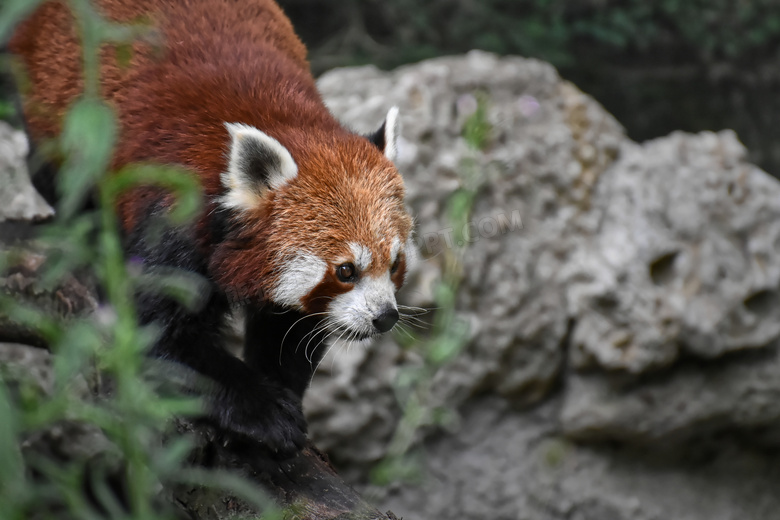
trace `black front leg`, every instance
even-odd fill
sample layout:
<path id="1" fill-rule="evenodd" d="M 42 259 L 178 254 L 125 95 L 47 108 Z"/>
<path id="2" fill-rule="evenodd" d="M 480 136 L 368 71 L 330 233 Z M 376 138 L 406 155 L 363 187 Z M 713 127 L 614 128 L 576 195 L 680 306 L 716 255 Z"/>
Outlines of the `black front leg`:
<path id="1" fill-rule="evenodd" d="M 199 311 L 193 312 L 168 299 L 147 296 L 139 298 L 142 321 L 158 323 L 162 328 L 162 333 L 152 350 L 152 355 L 181 363 L 193 369 L 207 379 L 206 384 L 198 387 L 207 400 L 209 417 L 222 428 L 250 437 L 282 456 L 290 456 L 305 445 L 307 429 L 299 396 L 275 379 L 255 371 L 222 347 L 222 317 L 226 307 L 221 297 L 214 297 Z"/>
<path id="2" fill-rule="evenodd" d="M 313 316 L 271 305 L 260 308 L 248 307 L 246 313 L 244 359 L 256 371 L 280 382 L 282 386 L 291 390 L 301 399 L 327 347 L 324 343 L 327 333 L 319 316 Z"/>
<path id="3" fill-rule="evenodd" d="M 223 428 L 251 437 L 281 455 L 291 455 L 304 446 L 306 439 L 306 425 L 299 396 L 276 379 L 255 371 L 223 348 L 224 321 L 229 308 L 227 297 L 211 282 L 205 278 L 205 261 L 199 254 L 190 230 L 186 228 L 165 229 L 152 243 L 147 240 L 148 234 L 140 230 L 128 237 L 127 252 L 142 263 L 146 272 L 166 272 L 173 268 L 201 274 L 203 278 L 200 298 L 194 307 L 187 307 L 169 296 L 152 291 L 141 291 L 137 296 L 139 317 L 142 324 L 154 323 L 161 328 L 160 335 L 152 350 L 152 355 L 181 363 L 200 373 L 212 382 L 205 393 L 209 403 L 209 416 Z"/>

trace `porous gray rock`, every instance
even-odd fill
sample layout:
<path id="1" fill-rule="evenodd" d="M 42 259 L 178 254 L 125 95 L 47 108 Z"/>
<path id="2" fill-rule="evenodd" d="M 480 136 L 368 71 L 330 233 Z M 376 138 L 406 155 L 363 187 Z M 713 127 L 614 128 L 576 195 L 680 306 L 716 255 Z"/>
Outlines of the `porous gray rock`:
<path id="1" fill-rule="evenodd" d="M 564 404 L 560 416 L 562 431 L 571 438 L 581 440 L 616 440 L 645 445 L 660 445 L 690 441 L 722 432 L 739 432 L 750 438 L 752 442 L 776 446 L 780 440 L 780 361 L 777 343 L 753 353 L 709 363 L 690 360 L 675 365 L 673 370 L 658 373 L 637 382 L 595 373 L 569 375 L 564 393 Z"/>
<path id="2" fill-rule="evenodd" d="M 531 410 L 519 412 L 508 402 L 492 396 L 470 401 L 462 410 L 462 428 L 455 434 L 432 439 L 425 446 L 427 474 L 424 483 L 397 487 L 385 492 L 385 504 L 392 504 L 397 514 L 409 519 L 574 520 L 771 520 L 777 518 L 778 502 L 776 490 L 780 482 L 780 459 L 775 451 L 765 451 L 730 438 L 706 439 L 678 450 L 663 450 L 656 446 L 575 443 L 560 434 L 555 424 L 561 399 L 554 398 Z"/>
<path id="3" fill-rule="evenodd" d="M 53 217 L 53 210 L 34 189 L 30 182 L 27 170 L 26 159 L 28 151 L 28 142 L 24 133 L 13 128 L 4 121 L 0 121 L 0 187 L 0 223 L 7 220 L 38 221 Z"/>
<path id="4" fill-rule="evenodd" d="M 540 61 L 475 52 L 463 57 L 440 58 L 386 72 L 370 67 L 333 70 L 318 82 L 329 107 L 348 124 L 362 132 L 372 131 L 390 106 L 399 105 L 404 132 L 397 163 L 407 182 L 409 204 L 415 216 L 423 261 L 412 275 L 403 303 L 432 306 L 432 286 L 441 276 L 446 251 L 457 234 L 446 218 L 448 198 L 462 187 L 476 190 L 456 312 L 469 326 L 469 338 L 463 353 L 433 376 L 431 402 L 461 411 L 460 431 L 426 439 L 428 487 L 403 486 L 381 491 L 392 508 L 412 518 L 646 519 L 677 518 L 775 518 L 780 502 L 771 494 L 779 475 L 767 461 L 780 438 L 780 366 L 777 361 L 780 324 L 780 183 L 751 164 L 733 131 L 675 134 L 642 144 L 633 143 L 603 108 Z M 306 404 L 314 437 L 358 484 L 384 452 L 400 412 L 392 399 L 394 375 L 421 360 L 387 339 L 369 348 L 336 346 L 324 361 Z M 462 124 L 483 98 L 492 128 L 483 151 L 471 150 L 462 136 Z M 541 459 L 554 459 L 550 470 Z"/>
<path id="5" fill-rule="evenodd" d="M 577 369 L 590 366 L 639 373 L 673 364 L 682 353 L 711 360 L 729 352 L 764 347 L 780 336 L 780 256 L 780 183 L 756 167 L 745 162 L 745 151 L 732 131 L 705 133 L 694 136 L 678 133 L 643 144 L 623 143 L 619 159 L 605 173 L 593 192 L 593 206 L 600 226 L 573 262 L 566 290 L 577 321 L 572 340 L 572 362 Z"/>

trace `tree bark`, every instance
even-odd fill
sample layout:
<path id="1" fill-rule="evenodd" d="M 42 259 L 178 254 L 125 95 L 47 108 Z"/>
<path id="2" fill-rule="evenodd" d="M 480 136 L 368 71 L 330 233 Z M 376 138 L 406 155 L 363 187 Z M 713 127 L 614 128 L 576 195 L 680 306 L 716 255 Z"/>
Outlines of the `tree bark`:
<path id="1" fill-rule="evenodd" d="M 193 453 L 193 461 L 195 465 L 223 468 L 256 484 L 297 520 L 398 520 L 392 512 L 383 514 L 369 504 L 350 486 L 340 478 L 324 454 L 311 444 L 292 459 L 277 461 L 261 448 L 249 442 L 219 442 L 220 434 L 212 426 L 200 425 L 187 421 L 178 421 L 179 433 L 195 433 L 197 446 Z M 221 517 L 239 512 L 245 514 L 259 514 L 252 507 L 232 496 L 223 496 L 216 500 L 211 496 L 200 493 L 198 486 L 182 486 L 174 492 L 174 501 L 193 518 L 206 518 L 205 511 L 215 512 Z"/>

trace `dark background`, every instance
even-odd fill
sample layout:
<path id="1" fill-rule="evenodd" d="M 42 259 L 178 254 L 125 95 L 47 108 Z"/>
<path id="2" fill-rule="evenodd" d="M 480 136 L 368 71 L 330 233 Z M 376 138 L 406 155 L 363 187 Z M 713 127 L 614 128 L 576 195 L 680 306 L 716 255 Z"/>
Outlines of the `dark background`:
<path id="1" fill-rule="evenodd" d="M 315 75 L 335 66 L 373 63 L 384 69 L 441 55 L 463 53 L 476 48 L 501 54 L 514 54 L 546 60 L 557 66 L 563 76 L 600 101 L 625 126 L 631 138 L 640 141 L 660 136 L 677 129 L 688 131 L 735 129 L 750 151 L 750 159 L 774 175 L 780 175 L 780 0 L 329 0 L 279 0 L 309 49 Z M 0 79 L 0 117 L 19 123 L 9 99 L 10 81 Z"/>
<path id="2" fill-rule="evenodd" d="M 750 159 L 777 177 L 780 170 L 780 0 L 327 0 L 280 0 L 310 52 L 315 74 L 334 66 L 373 63 L 384 69 L 440 55 L 463 53 L 475 48 L 502 54 L 515 54 L 547 60 L 557 67 L 562 75 L 596 98 L 619 119 L 633 139 L 640 141 L 667 134 L 676 129 L 688 131 L 735 129 L 750 151 Z"/>

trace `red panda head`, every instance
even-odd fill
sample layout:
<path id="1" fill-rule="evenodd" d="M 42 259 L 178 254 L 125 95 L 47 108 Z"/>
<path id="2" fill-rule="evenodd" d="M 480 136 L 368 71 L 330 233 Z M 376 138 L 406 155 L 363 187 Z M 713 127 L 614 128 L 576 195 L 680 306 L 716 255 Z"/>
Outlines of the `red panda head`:
<path id="1" fill-rule="evenodd" d="M 393 107 L 379 132 L 371 140 L 347 132 L 286 135 L 279 133 L 279 141 L 254 127 L 241 124 L 226 124 L 231 140 L 227 171 L 222 175 L 223 193 L 217 202 L 234 215 L 241 228 L 241 238 L 230 252 L 232 269 L 219 269 L 231 273 L 232 279 L 223 281 L 247 298 L 260 296 L 263 301 L 322 317 L 328 330 L 349 339 L 364 339 L 389 330 L 399 318 L 395 293 L 403 284 L 408 263 L 415 251 L 411 239 L 412 221 L 405 208 L 403 182 L 392 162 L 396 154 L 398 133 L 398 111 Z"/>

